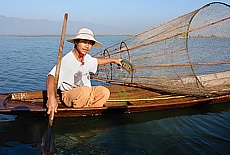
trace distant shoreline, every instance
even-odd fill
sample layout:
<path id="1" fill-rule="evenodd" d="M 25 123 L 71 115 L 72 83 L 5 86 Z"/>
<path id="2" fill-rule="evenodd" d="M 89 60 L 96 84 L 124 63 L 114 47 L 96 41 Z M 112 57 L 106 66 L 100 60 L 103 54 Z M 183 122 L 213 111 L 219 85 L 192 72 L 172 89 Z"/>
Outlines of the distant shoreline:
<path id="1" fill-rule="evenodd" d="M 47 37 L 62 36 L 58 34 L 52 34 L 54 35 L 50 34 L 40 34 L 42 35 L 34 34 L 35 35 L 29 34 L 30 35 L 22 34 L 0 34 L 0 36 L 7 36 L 22 37 Z M 97 34 L 99 35 L 94 35 L 97 36 L 131 36 L 134 34 Z M 77 34 L 66 34 L 66 36 L 74 36 Z"/>
<path id="2" fill-rule="evenodd" d="M 1 36 L 10 37 L 59 37 L 62 35 L 58 34 L 27 34 L 29 35 L 25 34 L 0 34 L 0 38 Z M 189 38 L 230 38 L 230 36 L 213 36 L 215 35 L 209 36 L 203 36 L 199 35 L 197 36 L 189 36 Z M 135 34 L 98 34 L 94 35 L 99 37 L 102 36 L 132 36 Z M 74 36 L 77 34 L 67 34 L 64 36 Z M 180 38 L 184 38 L 186 37 L 180 36 L 178 37 Z"/>

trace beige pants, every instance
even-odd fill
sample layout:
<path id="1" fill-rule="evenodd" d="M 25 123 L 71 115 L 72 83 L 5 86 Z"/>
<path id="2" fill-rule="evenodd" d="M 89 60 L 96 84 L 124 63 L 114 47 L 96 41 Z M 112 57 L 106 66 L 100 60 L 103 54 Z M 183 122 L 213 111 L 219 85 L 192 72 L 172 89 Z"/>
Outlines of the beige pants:
<path id="1" fill-rule="evenodd" d="M 63 92 L 62 95 L 62 100 L 64 101 L 65 105 L 69 107 L 73 106 L 74 108 L 91 107 L 102 107 L 106 102 L 108 99 L 110 95 L 110 91 L 105 87 L 101 86 L 94 86 L 90 88 L 87 86 L 82 86 L 80 87 L 71 89 L 71 90 Z"/>

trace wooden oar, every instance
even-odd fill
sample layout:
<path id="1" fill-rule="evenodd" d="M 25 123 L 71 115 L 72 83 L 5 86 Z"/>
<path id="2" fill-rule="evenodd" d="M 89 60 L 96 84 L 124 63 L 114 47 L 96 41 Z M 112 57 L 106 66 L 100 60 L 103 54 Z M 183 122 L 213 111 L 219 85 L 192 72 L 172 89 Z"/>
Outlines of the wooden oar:
<path id="1" fill-rule="evenodd" d="M 42 154 L 53 154 L 54 152 L 54 133 L 52 131 L 53 120 L 54 116 L 54 112 L 51 111 L 50 116 L 49 114 L 49 119 L 47 128 L 42 138 L 41 146 L 40 150 Z M 57 97 L 57 88 L 59 76 L 61 64 L 62 54 L 64 43 L 64 41 L 66 29 L 68 14 L 66 13 L 65 12 L 63 24 L 61 37 L 60 42 L 60 44 L 58 56 L 56 67 L 55 77 L 54 82 L 54 88 L 55 94 Z"/>
<path id="2" fill-rule="evenodd" d="M 64 40 L 65 36 L 66 28 L 68 16 L 67 12 L 66 14 L 65 12 L 63 24 L 61 37 L 60 41 L 60 45 L 59 49 L 57 62 L 56 67 L 55 77 L 54 82 L 54 86 L 55 96 L 57 96 L 57 89 L 59 77 L 60 69 L 61 65 L 62 53 L 64 44 Z M 51 111 L 50 115 L 49 116 L 49 125 L 52 126 L 53 122 L 54 114 L 55 113 Z"/>

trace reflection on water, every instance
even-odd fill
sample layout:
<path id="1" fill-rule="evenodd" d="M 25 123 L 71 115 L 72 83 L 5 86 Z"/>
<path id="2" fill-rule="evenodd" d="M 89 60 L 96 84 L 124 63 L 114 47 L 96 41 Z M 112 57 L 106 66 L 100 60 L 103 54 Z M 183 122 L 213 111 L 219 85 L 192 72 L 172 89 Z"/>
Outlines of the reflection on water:
<path id="1" fill-rule="evenodd" d="M 14 121 L 17 116 L 15 115 L 8 115 L 0 114 L 0 123 L 3 122 L 7 122 Z"/>
<path id="2" fill-rule="evenodd" d="M 33 154 L 38 153 L 38 144 L 41 140 L 41 136 L 44 132 L 46 127 L 46 120 L 43 116 L 33 115 L 20 116 L 8 115 L 10 116 L 4 115 L 0 115 L 0 120 L 5 117 L 12 118 L 11 121 L 0 122 L 0 149 L 1 155 L 8 154 Z"/>
<path id="3" fill-rule="evenodd" d="M 224 104 L 211 106 L 205 105 L 201 105 L 190 108 L 176 109 L 142 113 L 119 115 L 92 117 L 86 117 L 58 119 L 55 120 L 55 131 L 57 136 L 56 143 L 57 151 L 59 152 L 83 154 L 158 154 L 196 154 L 200 153 L 209 154 L 213 152 L 220 153 L 220 154 L 229 152 L 230 150 L 228 146 L 230 141 L 229 125 L 230 121 L 229 116 L 229 112 L 226 111 L 220 112 L 224 109 L 230 109 L 229 103 L 222 103 Z"/>
<path id="4" fill-rule="evenodd" d="M 229 103 L 224 103 L 217 105 L 200 105 L 190 108 L 175 109 L 141 113 L 86 117 L 64 118 L 55 118 L 53 127 L 53 131 L 55 135 L 55 150 L 57 154 L 201 154 L 213 154 L 213 152 L 221 154 L 227 154 L 230 150 L 229 145 L 230 139 L 230 135 L 229 131 L 230 127 L 230 115 L 229 111 L 230 107 Z M 0 123 L 0 145 L 1 143 L 0 151 L 9 154 L 16 152 L 20 152 L 23 154 L 38 153 L 40 148 L 41 138 L 46 128 L 47 123 L 47 118 L 42 116 L 37 116 L 35 117 L 22 115 L 24 116 L 19 116 L 12 122 L 4 122 Z"/>

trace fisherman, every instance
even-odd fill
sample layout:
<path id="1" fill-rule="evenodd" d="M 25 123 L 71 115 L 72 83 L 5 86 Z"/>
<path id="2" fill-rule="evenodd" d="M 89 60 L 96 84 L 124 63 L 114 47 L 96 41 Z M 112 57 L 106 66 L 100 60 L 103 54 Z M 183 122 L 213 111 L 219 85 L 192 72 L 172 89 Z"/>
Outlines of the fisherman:
<path id="1" fill-rule="evenodd" d="M 110 95 L 110 91 L 106 87 L 102 86 L 91 86 L 90 77 L 90 72 L 96 73 L 98 65 L 101 65 L 110 63 L 114 63 L 120 65 L 122 59 L 118 58 L 93 58 L 88 54 L 93 47 L 98 48 L 102 47 L 102 43 L 101 43 L 94 38 L 94 34 L 91 30 L 86 28 L 81 28 L 75 38 L 71 38 L 66 41 L 74 44 L 74 49 L 68 53 L 62 58 L 59 79 L 58 83 L 58 87 L 62 93 L 62 99 L 67 107 L 81 108 L 86 107 L 102 107 L 108 99 Z M 54 88 L 54 80 L 56 67 L 55 65 L 48 75 L 46 80 L 47 94 L 48 99 L 47 103 L 48 111 L 47 113 L 49 114 L 57 111 L 58 105 L 56 99 Z"/>

